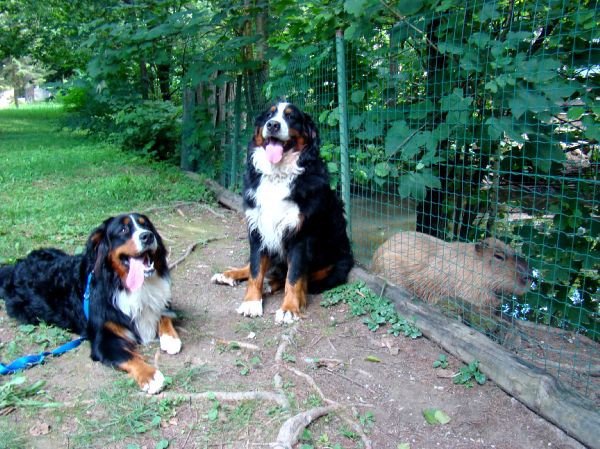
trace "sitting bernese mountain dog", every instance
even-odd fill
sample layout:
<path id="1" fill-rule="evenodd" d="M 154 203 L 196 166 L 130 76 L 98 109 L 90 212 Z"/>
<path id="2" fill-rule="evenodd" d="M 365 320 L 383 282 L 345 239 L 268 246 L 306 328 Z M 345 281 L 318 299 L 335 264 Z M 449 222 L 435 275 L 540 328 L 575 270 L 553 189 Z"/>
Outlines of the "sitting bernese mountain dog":
<path id="1" fill-rule="evenodd" d="M 306 306 L 306 294 L 320 292 L 345 282 L 354 262 L 346 227 L 342 201 L 331 188 L 328 170 L 319 153 L 319 133 L 311 117 L 290 103 L 279 103 L 271 107 L 256 119 L 255 133 L 249 145 L 244 183 L 243 200 L 250 245 L 250 263 L 243 268 L 216 274 L 211 278 L 214 283 L 235 285 L 240 281 L 249 279 L 244 301 L 237 310 L 241 315 L 254 317 L 262 315 L 263 281 L 267 279 L 272 293 L 284 287 L 284 300 L 275 317 L 276 323 L 291 323 L 299 318 L 301 310 Z"/>
<path id="2" fill-rule="evenodd" d="M 177 354 L 181 348 L 181 341 L 172 323 L 170 310 L 171 286 L 165 248 L 158 232 L 146 216 L 134 213 L 109 218 L 90 234 L 83 254 L 71 256 L 57 249 L 50 248 L 33 251 L 14 265 L 0 267 L 0 297 L 4 298 L 8 314 L 22 323 L 37 324 L 41 321 L 70 330 L 90 340 L 92 359 L 128 372 L 145 392 L 152 394 L 160 392 L 164 382 L 162 373 L 146 362 L 136 350 L 137 343 L 145 344 L 154 340 L 158 333 L 161 349 L 170 354 Z M 89 294 L 89 320 L 84 314 L 84 298 L 86 290 Z"/>

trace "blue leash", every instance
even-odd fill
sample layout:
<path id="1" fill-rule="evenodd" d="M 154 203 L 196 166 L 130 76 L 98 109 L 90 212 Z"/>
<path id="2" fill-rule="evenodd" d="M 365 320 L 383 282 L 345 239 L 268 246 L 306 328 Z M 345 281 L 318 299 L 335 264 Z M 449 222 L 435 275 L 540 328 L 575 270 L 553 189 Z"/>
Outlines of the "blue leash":
<path id="1" fill-rule="evenodd" d="M 11 374 L 31 367 L 43 363 L 46 357 L 51 356 L 57 356 L 76 348 L 86 339 L 82 337 L 80 337 L 70 342 L 66 343 L 51 351 L 45 351 L 36 355 L 29 355 L 18 358 L 11 363 L 7 365 L 0 363 L 0 375 Z M 83 308 L 86 320 L 89 320 L 89 306 L 90 290 L 92 275 L 94 273 L 89 273 L 87 280 L 86 287 L 83 298 Z"/>

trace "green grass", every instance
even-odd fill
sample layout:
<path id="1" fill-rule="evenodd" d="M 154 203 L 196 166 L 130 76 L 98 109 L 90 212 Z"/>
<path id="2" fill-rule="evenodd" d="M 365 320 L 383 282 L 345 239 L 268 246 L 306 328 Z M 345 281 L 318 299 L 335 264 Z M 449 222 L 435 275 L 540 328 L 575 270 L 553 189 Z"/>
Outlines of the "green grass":
<path id="1" fill-rule="evenodd" d="M 204 186 L 186 176 L 174 166 L 150 161 L 137 155 L 123 152 L 113 144 L 97 140 L 82 133 L 63 128 L 61 124 L 66 116 L 62 109 L 54 106 L 38 107 L 32 108 L 10 109 L 0 110 L 0 215 L 2 222 L 0 229 L 0 262 L 11 261 L 38 247 L 55 246 L 70 251 L 82 247 L 89 232 L 108 216 L 127 212 L 136 211 L 178 200 L 207 200 L 210 196 Z"/>

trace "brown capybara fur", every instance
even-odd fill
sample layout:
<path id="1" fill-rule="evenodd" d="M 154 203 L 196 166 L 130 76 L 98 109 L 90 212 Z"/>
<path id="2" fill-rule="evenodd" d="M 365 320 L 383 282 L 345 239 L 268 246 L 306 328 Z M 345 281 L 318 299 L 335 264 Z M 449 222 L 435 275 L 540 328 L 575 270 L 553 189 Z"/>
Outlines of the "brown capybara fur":
<path id="1" fill-rule="evenodd" d="M 390 282 L 404 287 L 415 295 L 433 304 L 445 298 L 457 298 L 479 307 L 497 307 L 500 302 L 497 293 L 520 295 L 526 292 L 529 286 L 529 269 L 527 263 L 506 244 L 495 238 L 489 238 L 477 243 L 447 242 L 428 235 L 416 232 L 400 232 L 382 244 L 375 253 L 372 260 L 372 270 L 376 273 L 384 275 Z"/>

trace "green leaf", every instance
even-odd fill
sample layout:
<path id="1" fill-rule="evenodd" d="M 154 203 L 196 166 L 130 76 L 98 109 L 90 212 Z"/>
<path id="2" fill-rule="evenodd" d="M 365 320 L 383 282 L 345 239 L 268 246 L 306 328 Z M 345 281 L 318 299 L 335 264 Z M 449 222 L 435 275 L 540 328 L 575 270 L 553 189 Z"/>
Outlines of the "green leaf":
<path id="1" fill-rule="evenodd" d="M 438 43 L 438 50 L 442 53 L 448 53 L 456 55 L 461 55 L 464 53 L 464 49 L 462 45 L 458 45 L 448 42 L 440 42 L 442 43 Z"/>
<path id="2" fill-rule="evenodd" d="M 525 141 L 519 132 L 515 130 L 516 126 L 511 120 L 510 118 L 504 117 L 499 118 L 495 117 L 490 117 L 485 123 L 488 127 L 488 135 L 494 140 L 499 140 L 503 137 L 503 133 L 507 135 L 511 139 L 519 143 L 524 143 Z"/>
<path id="3" fill-rule="evenodd" d="M 400 146 L 409 135 L 410 133 L 410 129 L 404 120 L 394 122 L 388 131 L 385 138 L 385 153 L 387 157 L 393 156 L 400 148 Z"/>
<path id="4" fill-rule="evenodd" d="M 381 362 L 381 361 L 378 357 L 371 355 L 369 355 L 365 357 L 365 361 L 367 361 L 377 363 Z"/>
<path id="5" fill-rule="evenodd" d="M 395 10 L 403 16 L 410 16 L 420 11 L 424 4 L 424 0 L 399 0 L 395 5 Z"/>
<path id="6" fill-rule="evenodd" d="M 165 439 L 163 439 L 156 443 L 155 449 L 164 449 L 168 448 L 170 443 L 169 440 Z"/>
<path id="7" fill-rule="evenodd" d="M 376 176 L 380 177 L 384 177 L 388 176 L 390 172 L 390 168 L 389 163 L 385 162 L 381 162 L 377 164 L 376 164 L 374 169 Z"/>
<path id="8" fill-rule="evenodd" d="M 356 16 L 356 17 L 360 16 L 368 0 L 348 0 L 344 1 L 344 10 L 350 14 Z"/>
<path id="9" fill-rule="evenodd" d="M 419 173 L 414 175 L 420 175 L 423 181 L 423 184 L 427 187 L 435 189 L 441 189 L 441 183 L 440 178 L 433 174 L 432 169 L 424 169 Z"/>
<path id="10" fill-rule="evenodd" d="M 439 409 L 431 408 L 433 409 L 425 409 L 422 413 L 425 419 L 428 424 L 433 425 L 441 424 L 443 425 L 448 423 L 451 419 L 446 413 Z"/>
<path id="11" fill-rule="evenodd" d="M 519 74 L 527 81 L 535 83 L 539 83 L 552 80 L 558 76 L 558 70 L 562 64 L 555 59 L 545 58 L 533 58 L 523 62 L 520 67 Z"/>
<path id="12" fill-rule="evenodd" d="M 489 19 L 493 20 L 501 17 L 500 12 L 496 9 L 495 2 L 485 2 L 481 10 L 478 15 L 480 22 L 484 22 Z"/>
<path id="13" fill-rule="evenodd" d="M 428 98 L 426 100 L 410 105 L 408 117 L 412 119 L 417 119 L 415 120 L 426 118 L 428 114 L 435 112 L 434 109 L 434 104 Z"/>
<path id="14" fill-rule="evenodd" d="M 405 443 L 401 443 L 397 444 L 397 449 L 411 449 L 410 444 L 411 443 L 406 442 Z"/>
<path id="15" fill-rule="evenodd" d="M 354 103 L 359 103 L 364 100 L 365 92 L 361 90 L 355 90 L 357 91 L 353 91 L 351 97 L 351 101 Z"/>
<path id="16" fill-rule="evenodd" d="M 591 140 L 600 141 L 600 127 L 598 123 L 594 119 L 591 115 L 585 115 L 582 120 L 583 125 L 586 127 L 585 136 Z"/>
<path id="17" fill-rule="evenodd" d="M 208 411 L 207 417 L 209 420 L 210 421 L 216 421 L 218 418 L 218 408 L 214 408 Z"/>
<path id="18" fill-rule="evenodd" d="M 585 112 L 585 108 L 582 106 L 572 106 L 574 107 L 570 107 L 567 113 L 567 118 L 570 120 L 575 120 L 581 117 Z"/>

